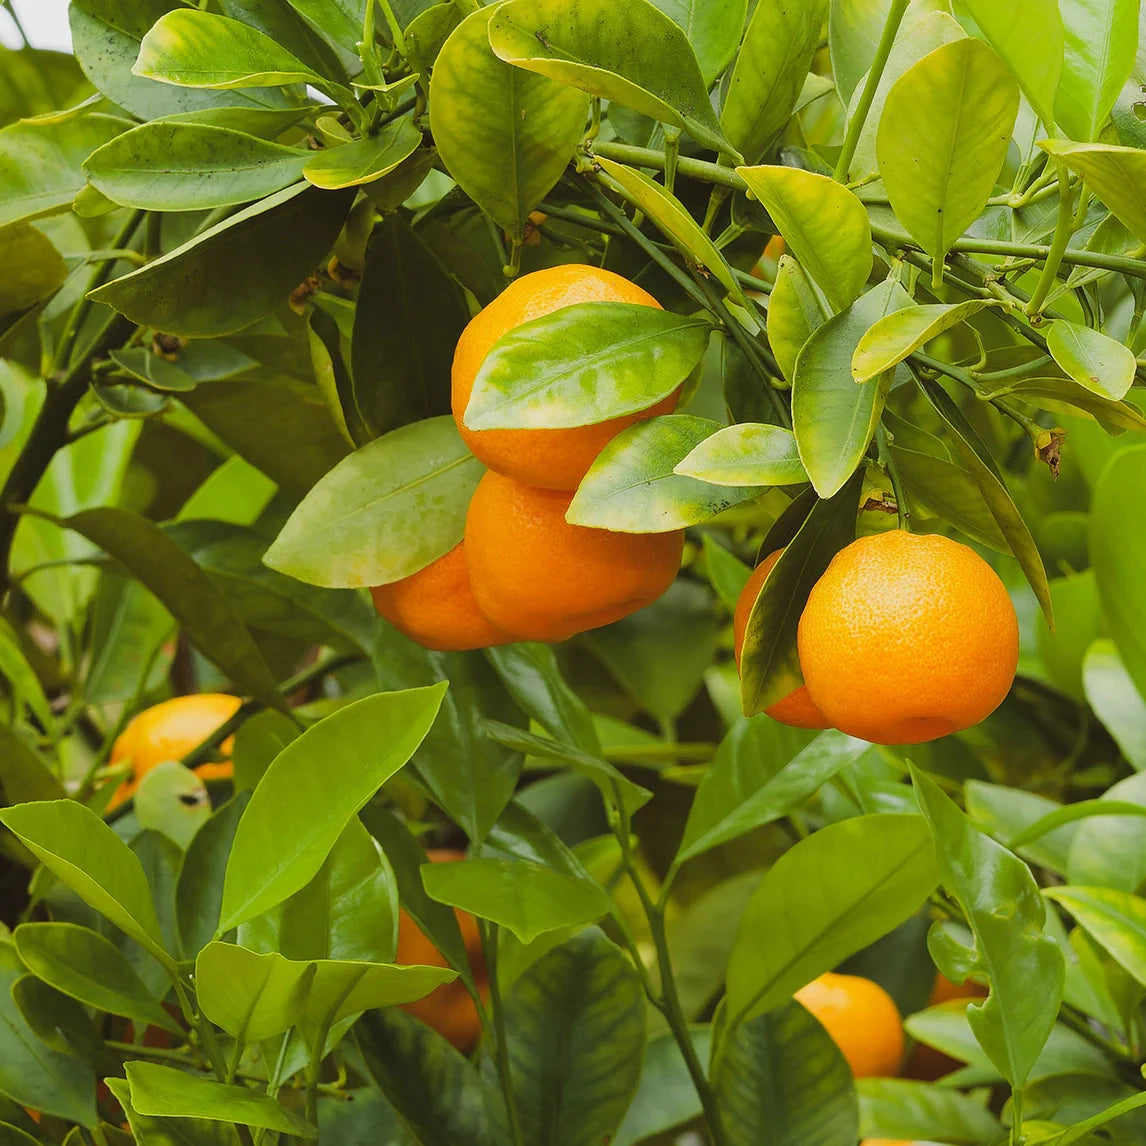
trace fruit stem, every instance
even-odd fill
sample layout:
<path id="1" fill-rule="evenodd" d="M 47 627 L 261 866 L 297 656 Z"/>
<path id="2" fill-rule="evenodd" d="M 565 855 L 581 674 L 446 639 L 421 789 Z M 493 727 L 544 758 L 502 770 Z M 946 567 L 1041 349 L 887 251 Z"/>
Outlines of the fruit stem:
<path id="1" fill-rule="evenodd" d="M 496 924 L 479 921 L 479 930 L 488 977 L 490 1010 L 492 1015 L 495 1038 L 495 1061 L 508 1117 L 511 1136 L 514 1146 L 523 1146 L 524 1141 L 514 1088 L 506 1034 L 503 1004 L 498 976 L 497 956 L 498 952 L 498 929 Z"/>
<path id="2" fill-rule="evenodd" d="M 910 532 L 910 510 L 897 466 L 891 453 L 886 427 L 881 421 L 877 426 L 875 436 L 879 461 L 885 472 L 891 485 L 895 499 L 900 529 Z"/>

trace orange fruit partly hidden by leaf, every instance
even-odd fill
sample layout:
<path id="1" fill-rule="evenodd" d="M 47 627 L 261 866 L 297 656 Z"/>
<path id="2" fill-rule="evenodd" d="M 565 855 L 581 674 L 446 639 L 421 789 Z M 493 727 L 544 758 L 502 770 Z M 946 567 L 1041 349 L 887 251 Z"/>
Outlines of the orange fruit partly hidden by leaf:
<path id="1" fill-rule="evenodd" d="M 893 1077 L 899 1074 L 905 1043 L 902 1021 L 895 1003 L 883 988 L 866 978 L 829 972 L 822 975 L 795 993 L 794 997 L 819 1020 L 842 1051 L 855 1077 Z"/>
<path id="2" fill-rule="evenodd" d="M 765 712 L 774 719 L 788 725 L 810 729 L 824 729 L 831 726 L 812 701 L 805 686 L 801 686 L 767 708 Z M 741 653 L 751 610 L 763 584 L 783 550 L 777 550 L 769 555 L 754 569 L 738 599 L 733 618 L 734 638 L 734 655 L 738 669 L 741 661 Z"/>
<path id="3" fill-rule="evenodd" d="M 572 497 L 571 493 L 536 488 L 490 471 L 483 476 L 471 500 L 466 522 L 465 543 L 474 596 L 482 613 L 498 626 L 529 640 L 559 641 L 586 630 L 611 623 L 653 602 L 669 588 L 679 570 L 684 540 L 684 530 L 653 534 L 631 534 L 570 524 L 564 518 Z"/>
<path id="4" fill-rule="evenodd" d="M 910 1052 L 904 1072 L 905 1076 L 922 1081 L 934 1081 L 961 1067 L 964 1063 L 935 1048 L 922 1043 L 916 1043 Z M 969 980 L 962 984 L 954 984 L 941 974 L 937 974 L 928 1002 L 928 1006 L 963 1004 L 959 1009 L 964 1010 L 967 1004 L 985 998 L 989 992 L 986 987 Z"/>
<path id="5" fill-rule="evenodd" d="M 956 1000 L 972 1000 L 985 998 L 988 994 L 987 987 L 968 979 L 962 984 L 955 984 L 940 973 L 937 973 L 932 990 L 929 997 L 928 1005 L 933 1006 Z"/>
<path id="6" fill-rule="evenodd" d="M 403 1008 L 435 1030 L 459 1050 L 467 1051 L 475 1045 L 480 1035 L 481 1027 L 475 1003 L 459 979 L 438 987 L 427 996 L 410 1004 L 403 1004 Z M 403 909 L 399 916 L 399 932 L 396 963 L 402 965 L 449 966 L 448 962 Z M 469 913 L 454 909 L 480 994 L 484 996 L 487 979 L 477 922 Z M 427 854 L 431 862 L 452 862 L 465 859 L 464 853 L 447 849 L 431 850 Z"/>
<path id="7" fill-rule="evenodd" d="M 133 776 L 121 784 L 109 806 L 114 808 L 133 795 L 141 777 L 165 760 L 179 760 L 197 747 L 238 711 L 242 700 L 229 694 L 204 693 L 176 697 L 146 709 L 131 720 L 114 743 L 109 764 L 114 765 L 130 760 Z M 203 779 L 229 778 L 234 774 L 230 757 L 233 747 L 233 737 L 227 737 L 216 750 L 226 760 L 199 765 L 194 771 Z"/>
<path id="8" fill-rule="evenodd" d="M 1004 585 L 992 568 L 968 546 L 938 535 L 920 535 L 895 530 L 856 540 L 837 554 L 810 594 L 797 629 L 799 659 L 811 698 L 833 726 L 853 736 L 880 744 L 907 744 L 928 741 L 979 723 L 1003 701 L 1013 681 L 1018 661 L 1019 639 L 1016 613 Z"/>
<path id="9" fill-rule="evenodd" d="M 442 651 L 468 650 L 503 644 L 515 639 L 512 635 L 496 627 L 480 612 L 474 599 L 465 557 L 464 542 L 413 575 L 392 583 L 371 588 L 371 595 L 377 612 L 408 637 L 427 648 Z"/>
<path id="10" fill-rule="evenodd" d="M 477 457 L 491 469 L 529 484 L 551 489 L 574 490 L 606 444 L 622 430 L 650 416 L 669 413 L 675 408 L 678 391 L 645 410 L 592 425 L 566 428 L 470 430 L 463 421 L 476 376 L 495 343 L 509 331 L 526 322 L 575 304 L 600 301 L 641 304 L 660 309 L 660 304 L 644 290 L 617 274 L 585 264 L 567 264 L 527 274 L 517 279 L 467 324 L 457 344 L 452 369 L 452 409 L 460 434 Z"/>

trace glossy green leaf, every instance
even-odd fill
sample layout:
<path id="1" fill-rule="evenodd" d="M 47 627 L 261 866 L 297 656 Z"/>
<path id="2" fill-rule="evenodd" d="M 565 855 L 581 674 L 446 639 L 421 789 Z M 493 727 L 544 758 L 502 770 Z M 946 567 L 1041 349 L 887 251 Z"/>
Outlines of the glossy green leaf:
<path id="1" fill-rule="evenodd" d="M 1087 1138 L 1096 1130 L 1115 1120 L 1146 1105 L 1146 1094 L 1134 1094 L 1115 1103 L 1100 1113 L 1084 1119 L 1060 1134 L 1056 1135 L 1050 1140 L 1051 1146 L 1070 1146 Z"/>
<path id="2" fill-rule="evenodd" d="M 67 923 L 28 923 L 15 928 L 13 939 L 20 957 L 30 972 L 55 989 L 88 1006 L 181 1034 L 183 1029 L 171 1019 L 158 1000 L 154 998 L 119 948 L 90 928 Z"/>
<path id="3" fill-rule="evenodd" d="M 1013 839 L 1025 836 L 1032 826 L 1060 810 L 1062 806 L 1054 801 L 1031 792 L 970 779 L 964 786 L 965 803 L 968 814 L 978 826 L 1009 847 Z M 1068 854 L 1076 829 L 1073 825 L 1065 825 L 1031 840 L 1017 849 L 1023 857 L 1062 875 L 1066 875 Z"/>
<path id="4" fill-rule="evenodd" d="M 758 494 L 755 488 L 714 485 L 674 473 L 677 465 L 701 442 L 717 428 L 716 422 L 688 415 L 665 415 L 641 421 L 618 434 L 601 452 L 576 492 L 565 517 L 569 523 L 635 533 L 658 533 L 707 521 L 723 510 Z"/>
<path id="5" fill-rule="evenodd" d="M 259 0 L 220 0 L 216 6 L 223 15 L 239 20 L 265 34 L 282 47 L 322 75 L 345 81 L 345 70 L 337 52 L 287 3 L 264 3 Z M 324 32 L 331 31 L 321 19 L 316 26 Z M 359 21 L 358 32 L 360 37 L 362 28 Z"/>
<path id="6" fill-rule="evenodd" d="M 131 72 L 135 75 L 179 86 L 218 89 L 240 88 L 299 83 L 325 83 L 323 77 L 314 72 L 268 35 L 238 20 L 204 11 L 178 9 L 161 17 L 142 40 L 139 57 Z"/>
<path id="7" fill-rule="evenodd" d="M 814 331 L 829 317 L 805 271 L 795 259 L 786 254 L 780 257 L 776 280 L 769 298 L 767 325 L 767 339 L 784 377 L 790 382 L 794 379 L 797 356 Z"/>
<path id="8" fill-rule="evenodd" d="M 489 44 L 501 59 L 687 131 L 700 144 L 731 155 L 732 149 L 720 130 L 697 60 L 681 28 L 646 0 L 638 0 L 621 6 L 602 0 L 511 0 L 498 8 L 489 25 Z"/>
<path id="9" fill-rule="evenodd" d="M 34 801 L 46 801 L 63 799 L 65 795 L 63 786 L 46 761 L 22 736 L 9 726 L 0 726 L 0 786 L 6 803 L 14 805 Z"/>
<path id="10" fill-rule="evenodd" d="M 67 278 L 68 268 L 59 252 L 42 231 L 28 224 L 20 223 L 0 228 L 0 256 L 6 268 L 6 275 L 0 286 L 0 316 L 10 315 L 27 309 L 55 292 Z"/>
<path id="11" fill-rule="evenodd" d="M 1128 229 L 1141 240 L 1146 240 L 1146 152 L 1133 148 L 1102 144 L 1074 143 L 1064 140 L 1042 140 L 1038 145 L 1054 157 L 1063 161 L 1070 170 L 1082 177 L 1086 184 Z"/>
<path id="12" fill-rule="evenodd" d="M 499 339 L 478 370 L 464 420 L 470 429 L 568 427 L 594 424 L 626 414 L 637 413 L 669 396 L 682 384 L 704 354 L 712 327 L 704 317 L 687 317 L 635 303 L 587 302 L 569 306 L 519 325 Z"/>
<path id="13" fill-rule="evenodd" d="M 1058 377 L 1015 379 L 997 390 L 991 390 L 991 395 L 1014 395 L 1022 400 L 1052 412 L 1080 416 L 1097 421 L 1108 433 L 1119 434 L 1128 429 L 1137 431 L 1146 429 L 1146 420 L 1135 406 L 1125 401 L 1115 402 L 1079 385 L 1070 379 Z"/>
<path id="14" fill-rule="evenodd" d="M 590 1146 L 609 1141 L 620 1124 L 637 1087 L 645 1043 L 646 1005 L 640 978 L 628 957 L 596 927 L 588 928 L 539 959 L 519 978 L 505 1002 L 505 1024 L 514 1089 L 525 1142 L 537 1146 Z"/>
<path id="15" fill-rule="evenodd" d="M 276 905 L 302 888 L 316 875 L 348 823 L 391 775 L 404 765 L 425 736 L 438 711 L 446 686 L 437 685 L 426 688 L 375 694 L 341 708 L 302 734 L 279 754 L 260 781 L 240 821 L 226 870 L 218 935 Z M 374 734 L 380 725 L 394 730 L 382 741 Z"/>
<path id="16" fill-rule="evenodd" d="M 212 942 L 202 949 L 196 960 L 195 973 L 197 1000 L 207 1018 L 234 1038 L 250 1043 L 268 1039 L 289 1029 L 301 1015 L 315 971 L 314 963 L 292 961 L 275 953 L 261 954 L 227 943 Z"/>
<path id="17" fill-rule="evenodd" d="M 950 1088 L 906 1079 L 864 1078 L 857 1081 L 861 1120 L 861 1132 L 864 1137 L 886 1137 L 924 1139 L 952 1136 L 962 1143 L 986 1145 L 999 1132 L 1000 1124 L 985 1103 Z"/>
<path id="18" fill-rule="evenodd" d="M 107 824 L 87 808 L 72 799 L 27 804 L 0 810 L 0 821 L 26 845 L 47 869 L 89 905 L 110 920 L 165 966 L 173 967 L 173 960 L 165 949 L 154 902 L 140 861 Z"/>
<path id="19" fill-rule="evenodd" d="M 1016 0 L 1003 6 L 991 0 L 964 0 L 965 5 L 987 41 L 1015 76 L 1038 116 L 1048 127 L 1055 122 L 1054 105 L 1063 65 L 1064 39 L 1059 0 Z"/>
<path id="20" fill-rule="evenodd" d="M 1083 685 L 1086 698 L 1094 712 L 1121 749 L 1131 766 L 1140 771 L 1146 770 L 1146 703 L 1129 676 L 1113 642 L 1107 638 L 1094 641 L 1086 653 L 1083 662 Z"/>
<path id="21" fill-rule="evenodd" d="M 1078 384 L 1104 397 L 1117 401 L 1125 396 L 1133 382 L 1137 365 L 1133 351 L 1112 337 L 1092 328 L 1060 319 L 1050 323 L 1046 336 L 1048 349 L 1059 366 Z"/>
<path id="22" fill-rule="evenodd" d="M 967 1018 L 978 1042 L 1000 1073 L 1017 1087 L 1026 1081 L 1055 1024 L 1062 995 L 1065 970 L 1062 952 L 1043 928 L 1046 911 L 1030 868 L 975 827 L 955 803 L 929 778 L 912 767 L 912 777 L 919 802 L 933 834 L 944 888 L 959 904 L 974 936 L 969 944 L 962 943 L 949 931 L 932 929 L 930 947 L 939 968 L 957 982 L 976 969 L 988 979 L 990 996 L 967 1009 Z M 1031 992 L 1030 984 L 1039 983 L 1040 991 Z"/>
<path id="23" fill-rule="evenodd" d="M 688 1123 L 701 1114 L 702 1108 L 678 1045 L 670 1032 L 650 1038 L 644 1049 L 642 1072 L 636 1093 L 610 1146 L 632 1146 L 655 1135 Z M 707 1062 L 711 1041 L 709 1028 L 697 1026 L 690 1029 L 690 1034 L 700 1062 Z"/>
<path id="24" fill-rule="evenodd" d="M 895 366 L 933 339 L 962 323 L 992 304 L 990 300 L 973 299 L 958 304 L 926 304 L 909 306 L 879 320 L 864 334 L 853 355 L 851 366 L 852 375 L 857 383 L 865 383 Z"/>
<path id="25" fill-rule="evenodd" d="M 193 959 L 212 938 L 217 930 L 224 877 L 238 821 L 250 797 L 243 791 L 223 805 L 195 836 L 184 858 L 176 885 L 175 898 L 177 924 L 183 957 Z M 273 713 L 278 719 L 287 720 L 281 713 Z"/>
<path id="26" fill-rule="evenodd" d="M 110 1077 L 105 1079 L 104 1083 L 123 1111 L 135 1141 L 178 1142 L 182 1146 L 233 1146 L 235 1139 L 234 1125 L 198 1118 L 165 1118 L 145 1116 L 136 1111 L 131 1103 L 129 1086 L 125 1078 Z M 103 1133 L 111 1138 L 105 1124 Z"/>
<path id="27" fill-rule="evenodd" d="M 309 159 L 301 173 L 312 184 L 325 189 L 337 189 L 359 186 L 381 178 L 394 170 L 417 150 L 422 141 L 422 135 L 410 118 L 402 117 L 386 124 L 378 134 L 336 147 L 330 147 Z"/>
<path id="28" fill-rule="evenodd" d="M 790 117 L 811 66 L 813 56 L 820 43 L 829 5 L 827 0 L 807 0 L 799 4 L 790 4 L 783 0 L 759 0 L 748 25 L 729 82 L 721 115 L 721 126 L 728 138 L 743 154 L 749 163 L 758 162 L 773 146 Z"/>
<path id="29" fill-rule="evenodd" d="M 555 929 L 594 921 L 609 912 L 609 899 L 605 892 L 595 884 L 529 861 L 521 860 L 477 859 L 457 863 L 425 865 L 422 869 L 423 884 L 429 897 L 506 927 L 523 943 L 529 943 L 539 935 Z"/>
<path id="30" fill-rule="evenodd" d="M 173 363 L 143 347 L 128 347 L 109 352 L 109 358 L 123 374 L 154 389 L 173 392 L 193 391 L 197 381 Z"/>
<path id="31" fill-rule="evenodd" d="M 862 294 L 872 269 L 871 233 L 867 213 L 861 201 L 842 185 L 823 175 L 793 167 L 764 166 L 736 168 L 738 172 L 772 217 L 790 251 L 837 309 L 844 309 Z"/>
<path id="32" fill-rule="evenodd" d="M 317 1137 L 317 1129 L 267 1095 L 243 1086 L 218 1083 L 174 1068 L 141 1061 L 125 1063 L 131 1105 L 138 1113 L 151 1117 L 197 1117 L 275 1131 L 309 1140 Z"/>
<path id="33" fill-rule="evenodd" d="M 846 104 L 865 76 L 875 56 L 890 5 L 888 0 L 831 0 L 828 18 L 828 39 L 833 78 L 841 99 Z"/>
<path id="34" fill-rule="evenodd" d="M 472 12 L 450 35 L 439 54 L 432 74 L 430 92 L 430 124 L 441 159 L 462 188 L 497 224 L 518 237 L 529 214 L 557 182 L 571 158 L 585 126 L 588 102 L 583 94 L 542 75 L 510 66 L 506 56 L 492 46 L 494 31 L 508 11 L 503 7 Z"/>
<path id="35" fill-rule="evenodd" d="M 848 308 L 817 329 L 802 348 L 796 362 L 792 401 L 794 430 L 802 463 L 821 498 L 833 497 L 857 469 L 872 439 L 891 380 L 890 371 L 858 387 L 851 377 L 851 361 L 867 330 L 886 316 L 911 305 L 911 296 L 896 282 L 888 280 L 871 289 Z"/>
<path id="36" fill-rule="evenodd" d="M 134 796 L 134 810 L 142 828 L 159 832 L 173 842 L 184 852 L 200 828 L 211 818 L 211 805 L 205 784 L 194 772 L 173 759 L 161 762 L 144 776 Z"/>
<path id="37" fill-rule="evenodd" d="M 657 7 L 674 21 L 684 32 L 696 56 L 706 85 L 710 87 L 735 56 L 744 26 L 748 7 L 746 0 L 653 0 Z"/>
<path id="38" fill-rule="evenodd" d="M 1067 886 L 1048 889 L 1043 893 L 1063 906 L 1088 933 L 1138 982 L 1146 985 L 1146 901 L 1128 891 L 1105 887 Z"/>
<path id="39" fill-rule="evenodd" d="M 729 1033 L 718 1054 L 713 1080 L 730 1146 L 757 1146 L 761 1127 L 768 1127 L 769 1142 L 779 1146 L 841 1146 L 858 1138 L 859 1117 L 854 1086 L 847 1061 L 822 1025 L 796 1001 L 786 1001 L 780 1008 L 742 1024 Z"/>
<path id="40" fill-rule="evenodd" d="M 1135 0 L 1065 0 L 1060 5 L 1064 31 L 1064 64 L 1054 104 L 1055 113 L 1059 124 L 1071 139 L 1087 142 L 1095 140 L 1106 122 L 1121 90 L 1133 72 L 1138 38 L 1139 7 Z"/>
<path id="41" fill-rule="evenodd" d="M 703 540 L 704 568 L 710 582 L 717 595 L 727 608 L 734 610 L 740 595 L 746 584 L 751 572 L 750 568 L 721 544 L 713 539 L 710 534 L 706 534 Z"/>
<path id="42" fill-rule="evenodd" d="M 815 735 L 791 732 L 762 714 L 736 723 L 724 739 L 710 768 L 696 792 L 674 866 L 799 809 L 841 769 L 858 759 L 870 745 L 832 729 Z"/>
<path id="43" fill-rule="evenodd" d="M 457 978 L 456 971 L 438 966 L 399 965 L 333 960 L 319 960 L 314 963 L 315 972 L 307 997 L 301 1029 L 314 1046 L 314 1037 L 331 1029 L 336 1023 L 367 1010 L 407 1003 L 424 997 L 436 988 Z"/>
<path id="44" fill-rule="evenodd" d="M 1005 65 L 989 47 L 974 39 L 962 39 L 936 49 L 908 70 L 890 90 L 878 128 L 877 151 L 880 172 L 895 214 L 917 242 L 938 261 L 943 259 L 953 243 L 982 212 L 999 177 L 1019 106 L 1019 91 Z"/>
<path id="45" fill-rule="evenodd" d="M 341 56 L 353 59 L 357 42 L 361 39 L 367 0 L 288 0 L 289 4 L 314 27 L 320 30 L 326 40 L 340 50 Z"/>
<path id="46" fill-rule="evenodd" d="M 461 440 L 452 417 L 444 416 L 399 428 L 360 449 L 341 462 L 313 488 L 292 515 L 263 559 L 268 566 L 305 582 L 333 588 L 362 588 L 395 581 L 410 575 L 449 551 L 461 540 L 469 499 L 484 469 Z"/>
<path id="47" fill-rule="evenodd" d="M 348 212 L 353 192 L 329 193 L 301 184 L 289 187 L 229 217 L 165 255 L 93 292 L 91 297 L 139 322 L 183 337 L 213 337 L 240 331 L 282 304 L 330 250 Z"/>
<path id="48" fill-rule="evenodd" d="M 1146 847 L 1141 816 L 1131 810 L 1130 814 L 1088 818 L 1078 826 L 1071 844 L 1066 872 L 1069 883 L 1112 888 L 1130 892 L 1137 891 L 1146 875 Z M 1135 774 L 1114 784 L 1097 800 L 1087 802 L 1097 811 L 1105 804 L 1112 810 L 1128 805 L 1137 806 L 1146 812 L 1146 776 Z"/>

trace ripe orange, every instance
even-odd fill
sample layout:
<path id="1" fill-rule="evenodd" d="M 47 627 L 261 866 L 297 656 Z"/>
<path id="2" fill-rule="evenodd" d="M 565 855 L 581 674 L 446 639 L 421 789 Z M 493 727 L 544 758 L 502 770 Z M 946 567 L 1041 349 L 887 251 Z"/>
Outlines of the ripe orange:
<path id="1" fill-rule="evenodd" d="M 962 984 L 955 984 L 938 972 L 928 1002 L 928 1006 L 934 1006 L 944 1003 L 957 1000 L 970 1001 L 985 998 L 988 994 L 988 988 L 969 979 Z"/>
<path id="2" fill-rule="evenodd" d="M 766 714 L 779 722 L 796 727 L 811 729 L 824 729 L 832 726 L 809 698 L 806 686 L 801 686 L 765 709 Z M 741 659 L 741 652 L 752 607 L 768 574 L 774 566 L 783 550 L 777 550 L 769 555 L 754 569 L 737 602 L 733 620 L 734 636 L 734 658 L 739 669 Z"/>
<path id="3" fill-rule="evenodd" d="M 560 641 L 579 632 L 611 623 L 653 602 L 667 590 L 679 570 L 684 540 L 684 530 L 655 534 L 630 534 L 569 524 L 564 517 L 573 495 L 529 486 L 491 471 L 484 474 L 472 498 L 466 521 L 465 543 L 474 596 L 482 613 L 498 626 L 529 640 Z"/>
<path id="4" fill-rule="evenodd" d="M 882 987 L 870 980 L 860 977 L 829 972 L 824 974 L 795 993 L 794 997 L 820 1021 L 844 1054 L 855 1077 L 894 1077 L 899 1073 L 905 1042 L 902 1021 L 895 1003 Z"/>
<path id="5" fill-rule="evenodd" d="M 464 543 L 460 544 L 415 574 L 392 583 L 371 588 L 371 595 L 377 612 L 408 637 L 427 648 L 442 651 L 475 649 L 508 643 L 515 639 L 512 635 L 496 627 L 481 614 L 475 602 L 465 558 Z"/>
<path id="6" fill-rule="evenodd" d="M 514 282 L 468 323 L 457 344 L 452 369 L 452 409 L 460 433 L 475 455 L 491 469 L 529 484 L 551 489 L 574 490 L 605 445 L 622 430 L 648 417 L 673 411 L 678 392 L 643 411 L 618 417 L 593 425 L 566 428 L 470 430 L 463 420 L 477 373 L 496 342 L 509 331 L 526 322 L 574 304 L 597 301 L 637 303 L 660 309 L 660 304 L 644 290 L 620 276 L 606 270 L 582 264 L 567 264 L 526 274 Z"/>
<path id="7" fill-rule="evenodd" d="M 909 1054 L 904 1073 L 906 1077 L 926 1081 L 935 1081 L 966 1064 L 937 1049 L 922 1043 L 916 1043 Z M 970 980 L 960 985 L 954 984 L 941 974 L 937 974 L 928 1002 L 931 1007 L 944 1004 L 960 1004 L 963 1011 L 968 1003 L 980 1000 L 988 995 L 988 988 Z"/>
<path id="8" fill-rule="evenodd" d="M 133 776 L 122 783 L 108 806 L 113 809 L 133 795 L 142 776 L 164 761 L 179 760 L 193 750 L 235 714 L 241 705 L 240 698 L 228 694 L 206 693 L 176 697 L 146 709 L 131 720 L 114 743 L 108 764 L 114 765 L 130 760 Z M 209 762 L 198 766 L 195 771 L 202 779 L 229 778 L 234 774 L 230 757 L 233 747 L 233 736 L 219 744 L 218 753 L 227 758 L 220 762 Z"/>
<path id="9" fill-rule="evenodd" d="M 851 735 L 881 744 L 921 743 L 968 727 L 987 717 L 1004 699 L 1014 678 L 1018 657 L 1018 626 L 1014 608 L 1000 577 L 970 547 L 944 537 L 896 531 L 860 538 L 839 552 L 811 591 L 798 626 L 798 653 L 810 697 L 832 725 Z"/>
<path id="10" fill-rule="evenodd" d="M 480 1035 L 481 1026 L 475 1003 L 459 979 L 438 987 L 426 997 L 402 1007 L 435 1030 L 459 1050 L 467 1051 L 475 1045 Z M 399 916 L 399 933 L 396 964 L 407 965 L 449 966 L 448 962 L 403 909 Z M 479 932 L 475 918 L 468 913 L 454 909 L 480 994 L 484 996 L 487 979 Z M 426 853 L 430 862 L 454 862 L 465 858 L 464 853 L 447 849 L 431 850 Z"/>

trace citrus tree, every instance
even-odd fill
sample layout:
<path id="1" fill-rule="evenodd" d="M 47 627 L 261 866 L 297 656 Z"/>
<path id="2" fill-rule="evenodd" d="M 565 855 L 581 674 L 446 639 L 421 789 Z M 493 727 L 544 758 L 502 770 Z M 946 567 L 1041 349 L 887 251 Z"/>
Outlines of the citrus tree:
<path id="1" fill-rule="evenodd" d="M 1146 379 L 1146 57 L 1135 0 L 258 0 L 71 0 L 74 57 L 23 47 L 0 56 L 0 593 L 0 789 L 0 1141 L 481 1146 L 707 1143 L 714 1145 L 1146 1143 L 1146 823 L 1146 449 L 1137 384 Z"/>

